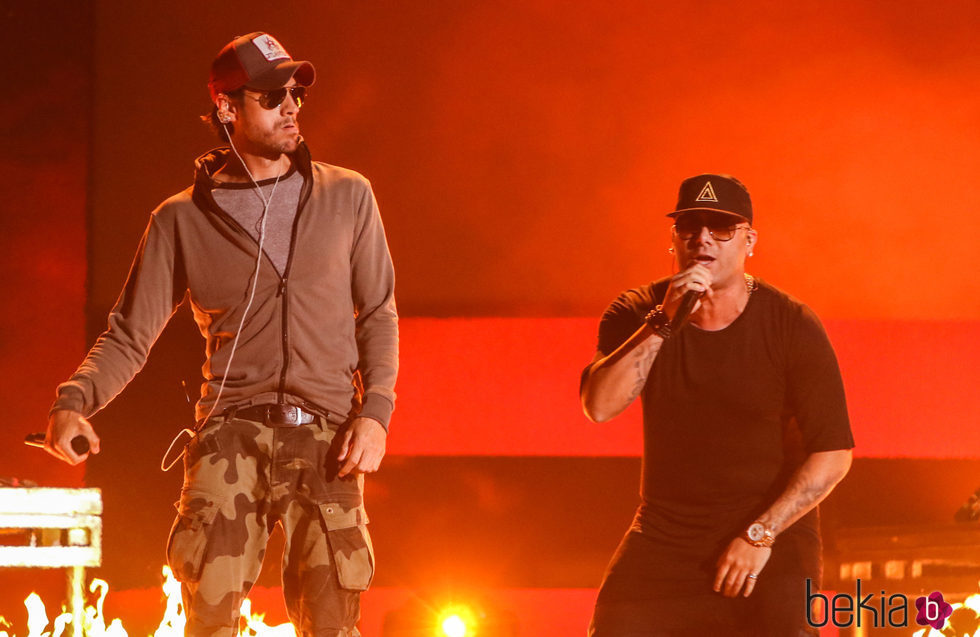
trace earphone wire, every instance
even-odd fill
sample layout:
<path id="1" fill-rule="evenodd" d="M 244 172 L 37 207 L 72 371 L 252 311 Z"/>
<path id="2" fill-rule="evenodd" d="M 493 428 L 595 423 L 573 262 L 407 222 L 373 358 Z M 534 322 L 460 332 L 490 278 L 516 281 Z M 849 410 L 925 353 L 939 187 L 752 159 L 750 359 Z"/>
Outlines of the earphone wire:
<path id="1" fill-rule="evenodd" d="M 217 394 L 208 413 L 201 421 L 202 426 L 211 418 L 219 403 L 247 316 L 254 301 L 262 259 L 268 210 L 283 172 L 281 167 L 268 197 L 266 197 L 232 141 L 225 122 L 221 122 L 231 148 L 241 164 L 253 185 L 256 193 L 263 203 L 263 211 L 260 219 L 257 255 L 248 299 L 232 344 L 228 359 Z M 192 439 L 197 436 L 197 429 L 184 428 L 174 437 L 161 461 L 161 470 L 166 472 L 173 468 L 186 452 L 186 447 L 170 464 L 166 464 L 166 460 L 170 455 L 175 444 L 185 433 Z"/>

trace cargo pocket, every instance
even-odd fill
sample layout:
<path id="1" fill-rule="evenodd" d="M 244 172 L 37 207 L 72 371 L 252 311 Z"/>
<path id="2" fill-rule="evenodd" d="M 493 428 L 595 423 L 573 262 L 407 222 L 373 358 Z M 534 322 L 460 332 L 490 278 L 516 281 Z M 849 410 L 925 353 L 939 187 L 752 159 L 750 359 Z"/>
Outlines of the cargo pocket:
<path id="1" fill-rule="evenodd" d="M 190 467 L 200 461 L 204 456 L 219 452 L 222 447 L 219 441 L 217 431 L 224 423 L 217 424 L 209 424 L 201 430 L 189 440 L 185 447 L 185 466 Z"/>
<path id="2" fill-rule="evenodd" d="M 337 503 L 324 503 L 319 505 L 320 513 L 326 529 L 331 553 L 341 588 L 354 591 L 364 591 L 368 589 L 374 574 L 374 556 L 373 547 L 367 527 L 368 519 L 363 505 L 348 509 Z"/>
<path id="3" fill-rule="evenodd" d="M 199 581 L 214 520 L 220 508 L 222 502 L 206 492 L 191 490 L 182 492 L 180 501 L 175 504 L 177 515 L 168 540 L 167 551 L 168 564 L 177 580 L 184 582 L 195 582 Z"/>

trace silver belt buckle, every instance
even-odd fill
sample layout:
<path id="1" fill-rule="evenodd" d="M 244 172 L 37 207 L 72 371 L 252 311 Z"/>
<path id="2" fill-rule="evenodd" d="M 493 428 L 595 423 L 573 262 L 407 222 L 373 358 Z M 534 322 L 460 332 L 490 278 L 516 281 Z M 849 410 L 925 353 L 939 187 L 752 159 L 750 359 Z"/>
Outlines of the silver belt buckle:
<path id="1" fill-rule="evenodd" d="M 302 415 L 302 410 L 296 406 L 290 405 L 284 405 L 284 409 L 282 413 L 283 423 L 285 424 L 296 425 L 300 423 Z"/>

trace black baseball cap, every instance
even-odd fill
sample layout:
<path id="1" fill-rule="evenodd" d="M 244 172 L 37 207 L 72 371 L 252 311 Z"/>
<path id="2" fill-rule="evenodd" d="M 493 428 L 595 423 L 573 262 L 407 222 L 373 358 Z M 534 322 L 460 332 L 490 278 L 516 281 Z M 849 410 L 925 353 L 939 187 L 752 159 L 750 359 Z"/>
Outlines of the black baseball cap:
<path id="1" fill-rule="evenodd" d="M 718 212 L 741 217 L 751 225 L 753 220 L 752 206 L 750 196 L 745 186 L 733 176 L 722 174 L 701 174 L 684 180 L 680 185 L 678 200 L 675 210 L 666 216 L 674 217 L 687 212 L 699 211 Z"/>
<path id="2" fill-rule="evenodd" d="M 315 82 L 315 69 L 309 61 L 295 61 L 275 38 L 265 32 L 254 32 L 247 35 L 237 37 L 222 48 L 212 63 L 208 85 L 212 100 L 216 101 L 218 93 L 228 93 L 243 87 L 264 91 L 277 89 L 286 85 L 292 77 L 298 84 L 307 88 Z"/>

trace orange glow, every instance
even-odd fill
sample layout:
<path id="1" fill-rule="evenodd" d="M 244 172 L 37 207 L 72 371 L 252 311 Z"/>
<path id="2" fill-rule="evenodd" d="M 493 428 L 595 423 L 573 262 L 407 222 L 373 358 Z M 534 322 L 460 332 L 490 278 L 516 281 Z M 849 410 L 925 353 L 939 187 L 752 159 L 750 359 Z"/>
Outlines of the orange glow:
<path id="1" fill-rule="evenodd" d="M 457 605 L 446 609 L 440 614 L 438 622 L 438 633 L 439 637 L 473 637 L 479 634 L 476 615 L 471 609 L 465 606 Z"/>
<path id="2" fill-rule="evenodd" d="M 577 392 L 580 371 L 593 355 L 599 316 L 592 318 L 405 319 L 401 323 L 401 369 L 398 388 L 399 398 L 388 451 L 394 455 L 565 456 L 638 456 L 642 448 L 641 414 L 636 404 L 611 423 L 599 426 L 588 422 L 582 414 Z M 980 455 L 980 428 L 962 425 L 980 421 L 980 403 L 966 399 L 980 383 L 980 339 L 976 338 L 980 325 L 973 321 L 881 321 L 827 320 L 824 325 L 835 347 L 843 375 L 858 457 L 885 457 L 968 458 Z M 440 405 L 441 418 L 431 418 L 431 405 Z M 922 435 L 923 422 L 929 425 L 929 436 Z"/>
<path id="3" fill-rule="evenodd" d="M 446 637 L 464 637 L 467 633 L 467 628 L 466 624 L 458 614 L 452 614 L 444 619 L 441 624 L 442 631 Z"/>
<path id="4" fill-rule="evenodd" d="M 591 357 L 599 314 L 618 292 L 671 272 L 665 218 L 681 178 L 703 170 L 732 172 L 747 183 L 756 205 L 760 243 L 749 270 L 810 304 L 825 322 L 841 361 L 859 458 L 980 458 L 980 402 L 969 398 L 980 384 L 980 252 L 980 190 L 975 183 L 980 154 L 980 50 L 975 45 L 980 3 L 970 0 L 923 3 L 626 1 L 612 11 L 606 1 L 502 3 L 401 3 L 396 11 L 379 11 L 369 3 L 301 3 L 304 18 L 269 25 L 290 51 L 317 64 L 322 77 L 300 119 L 315 158 L 362 172 L 375 185 L 396 267 L 402 324 L 402 370 L 384 470 L 422 456 L 637 457 L 643 442 L 638 408 L 603 426 L 582 417 L 576 393 L 580 369 Z M 12 26 L 35 14 L 29 28 L 12 28 L 6 45 L 34 63 L 10 66 L 5 115 L 5 211 L 0 217 L 0 268 L 6 274 L 0 321 L 0 378 L 9 393 L 0 439 L 0 474 L 52 485 L 110 485 L 121 501 L 130 483 L 152 497 L 114 508 L 144 522 L 169 516 L 169 500 L 152 471 L 113 472 L 112 449 L 155 454 L 149 433 L 180 427 L 176 378 L 196 379 L 201 344 L 184 307 L 177 319 L 192 333 L 175 347 L 156 347 L 142 381 L 161 380 L 143 395 L 133 385 L 93 420 L 108 453 L 87 468 L 69 466 L 21 445 L 23 434 L 42 428 L 56 386 L 75 369 L 115 300 L 151 208 L 187 183 L 191 159 L 217 143 L 193 117 L 209 107 L 205 82 L 209 58 L 233 33 L 209 11 L 159 11 L 147 22 L 143 3 L 94 2 L 54 12 L 18 2 Z M 543 603 L 522 607 L 522 622 L 582 613 L 567 630 L 521 628 L 531 635 L 581 634 L 592 600 L 583 599 L 549 615 Z M 105 569 L 130 570 L 127 586 L 144 587 L 163 539 L 145 542 Z M 55 573 L 48 571 L 6 590 L 10 609 Z M 489 508 L 508 505 L 490 484 L 478 491 Z M 394 534 L 377 548 L 397 558 L 404 546 Z M 581 513 L 569 506 L 556 517 L 570 529 Z M 118 92 L 135 78 L 154 78 L 126 94 L 123 109 Z M 172 622 L 183 626 L 178 595 L 167 602 Z M 395 504 L 378 500 L 377 519 L 390 518 Z M 960 500 L 975 484 L 944 484 Z M 431 533 L 422 540 L 436 548 L 452 537 Z M 191 360 L 187 371 L 169 362 L 187 351 Z M 381 582 L 392 573 L 390 560 L 378 562 Z M 146 41 L 173 42 L 180 44 L 147 50 Z M 153 167 L 134 180 L 131 166 Z"/>
<path id="5" fill-rule="evenodd" d="M 980 155 L 975 34 L 979 5 L 961 0 L 917 6 L 858 3 L 630 3 L 622 12 L 595 1 L 557 12 L 552 2 L 537 0 L 500 9 L 493 4 L 459 3 L 442 7 L 439 21 L 417 6 L 382 16 L 364 7 L 307 6 L 311 18 L 276 35 L 309 60 L 351 60 L 331 68 L 329 100 L 314 96 L 303 110 L 304 133 L 316 157 L 360 170 L 375 183 L 397 269 L 399 304 L 405 316 L 596 317 L 617 292 L 670 272 L 665 218 L 681 177 L 706 170 L 732 171 L 747 183 L 756 203 L 761 241 L 749 269 L 809 303 L 828 322 L 866 320 L 863 330 L 901 333 L 901 347 L 856 347 L 849 376 L 860 454 L 940 457 L 949 450 L 938 439 L 954 440 L 954 423 L 976 422 L 975 413 L 946 389 L 976 366 L 943 365 L 959 343 L 939 338 L 947 321 L 980 321 L 980 254 L 969 241 L 980 234 L 980 191 L 972 186 Z M 6 214 L 0 262 L 7 275 L 0 333 L 16 334 L 0 356 L 0 379 L 19 392 L 6 411 L 9 422 L 43 423 L 54 387 L 74 369 L 95 334 L 85 334 L 85 305 L 91 326 L 104 325 L 151 207 L 186 182 L 190 160 L 214 141 L 170 103 L 206 107 L 205 89 L 188 81 L 229 36 L 225 23 L 184 14 L 155 16 L 155 34 L 184 33 L 202 46 L 173 48 L 164 55 L 141 55 L 146 37 L 138 3 L 127 9 L 94 5 L 95 33 L 77 19 L 59 23 L 42 14 L 36 30 L 15 33 L 44 62 L 10 93 L 9 156 L 3 160 L 9 211 L 32 210 L 31 215 Z M 475 454 L 624 454 L 639 449 L 634 424 L 607 426 L 599 437 L 575 410 L 576 369 L 589 359 L 594 328 L 573 341 L 559 340 L 561 366 L 539 357 L 508 365 L 491 334 L 472 334 L 477 352 L 490 351 L 491 385 L 464 382 L 465 372 L 439 366 L 453 359 L 436 333 L 414 342 L 408 332 L 391 453 Z M 544 437 L 523 421 L 501 436 L 498 406 L 512 396 L 527 397 L 537 385 L 547 390 L 544 403 L 512 400 L 512 404 L 541 406 L 563 434 Z M 81 484 L 83 470 L 49 461 L 39 468 L 31 453 L 8 453 L 4 473 L 54 484 Z M 118 159 L 146 150 L 154 157 L 153 180 L 118 180 Z M 122 113 L 111 87 L 135 73 L 134 63 L 153 83 L 130 97 Z M 447 436 L 429 434 L 431 397 L 446 380 Z M 940 430 L 923 450 L 909 433 L 912 422 L 937 421 Z M 25 430 L 0 430 L 0 449 L 17 449 Z M 895 351 L 912 344 L 929 374 Z M 527 335 L 530 350 L 557 337 L 541 331 Z M 312 24 L 336 24 L 336 38 L 323 39 Z M 58 53 L 94 42 L 92 57 Z M 433 351 L 412 368 L 412 346 Z M 36 125 L 38 94 L 46 104 L 44 126 Z M 467 401 L 495 408 L 475 415 Z M 904 431 L 885 439 L 894 418 Z M 34 154 L 37 149 L 58 146 L 57 155 Z M 976 447 L 970 439 L 952 453 Z"/>

